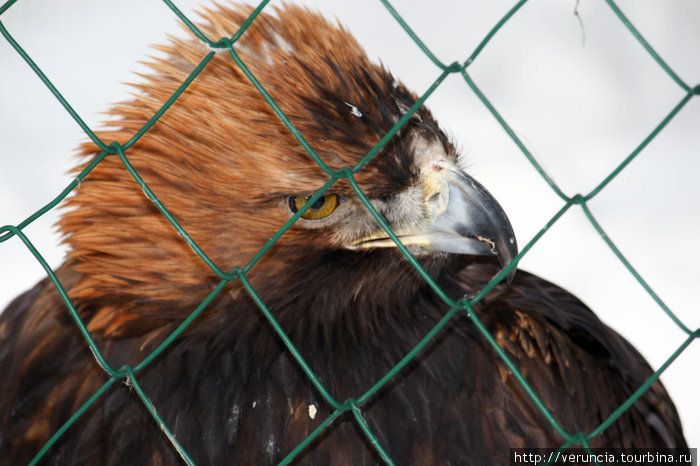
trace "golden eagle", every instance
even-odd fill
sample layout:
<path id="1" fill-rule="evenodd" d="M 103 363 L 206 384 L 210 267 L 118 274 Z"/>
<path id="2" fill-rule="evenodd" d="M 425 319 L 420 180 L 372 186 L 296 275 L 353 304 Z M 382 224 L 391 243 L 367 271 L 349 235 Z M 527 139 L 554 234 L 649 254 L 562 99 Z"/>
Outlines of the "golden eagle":
<path id="1" fill-rule="evenodd" d="M 137 376 L 139 384 L 177 440 L 197 464 L 274 464 L 280 462 L 334 411 L 287 348 L 248 291 L 255 290 L 331 397 L 340 401 L 357 399 L 393 368 L 449 310 L 366 207 L 353 183 L 449 299 L 473 297 L 517 255 L 515 237 L 506 215 L 490 193 L 464 171 L 457 150 L 424 106 L 411 113 L 417 97 L 383 67 L 372 64 L 349 32 L 302 8 L 284 5 L 273 14 L 260 13 L 233 48 L 327 167 L 316 164 L 226 50 L 217 52 L 181 96 L 125 155 L 153 192 L 204 253 L 223 270 L 245 270 L 245 280 L 231 280 L 186 331 Z M 109 155 L 90 172 L 68 200 L 59 225 L 70 251 L 56 273 L 110 367 L 136 366 L 180 324 L 222 281 L 160 213 L 117 155 Z M 509 464 L 509 448 L 558 447 L 564 441 L 465 313 L 457 313 L 417 356 L 387 384 L 354 409 L 395 463 L 424 465 Z M 521 270 L 496 286 L 472 309 L 567 433 L 592 432 L 653 373 L 640 354 L 570 293 Z M 107 379 L 51 281 L 45 280 L 12 302 L 0 319 L 0 465 L 26 464 Z M 127 381 L 112 385 L 46 452 L 45 464 L 178 464 L 178 453 Z M 98 134 L 104 142 L 129 140 L 163 105 L 211 49 L 197 39 L 173 39 L 150 64 L 152 70 L 129 100 L 113 106 L 110 127 Z M 660 382 L 589 443 L 594 447 L 686 447 L 677 413 Z M 382 462 L 378 452 L 349 411 L 339 416 L 294 459 L 297 464 L 361 465 Z M 217 7 L 206 11 L 200 29 L 209 37 L 231 37 L 252 11 L 246 7 Z M 352 177 L 329 184 L 329 171 L 353 169 L 402 117 L 406 124 Z M 257 252 L 293 216 L 300 217 L 262 256 Z M 94 145 L 84 144 L 82 170 L 96 153 Z"/>

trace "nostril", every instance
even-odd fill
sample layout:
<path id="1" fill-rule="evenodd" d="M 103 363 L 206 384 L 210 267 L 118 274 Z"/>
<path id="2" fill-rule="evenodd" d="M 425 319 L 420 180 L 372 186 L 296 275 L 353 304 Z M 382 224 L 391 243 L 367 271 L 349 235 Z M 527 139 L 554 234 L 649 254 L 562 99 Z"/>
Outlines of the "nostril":
<path id="1" fill-rule="evenodd" d="M 428 199 L 429 204 L 430 203 L 434 203 L 439 201 L 440 197 L 440 193 L 439 191 L 435 193 Z"/>

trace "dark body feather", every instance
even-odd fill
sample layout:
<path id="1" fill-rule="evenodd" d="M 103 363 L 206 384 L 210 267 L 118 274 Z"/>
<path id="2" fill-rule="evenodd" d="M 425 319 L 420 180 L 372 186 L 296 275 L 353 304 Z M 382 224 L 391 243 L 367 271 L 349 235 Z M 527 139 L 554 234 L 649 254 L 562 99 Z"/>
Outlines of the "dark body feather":
<path id="1" fill-rule="evenodd" d="M 244 298 L 220 301 L 211 318 L 200 321 L 138 378 L 154 405 L 197 464 L 276 464 L 333 411 L 317 392 L 252 302 Z M 563 443 L 466 317 L 458 315 L 400 375 L 361 408 L 365 419 L 396 464 L 508 464 L 509 448 L 557 446 Z M 600 322 L 583 304 L 561 289 L 521 270 L 509 286 L 500 285 L 478 305 L 477 312 L 560 423 L 571 433 L 591 431 L 652 374 L 648 366 L 630 345 Z M 54 433 L 88 395 L 107 380 L 46 280 L 12 304 L 4 314 L 2 328 L 15 327 L 39 295 L 53 311 L 43 320 L 60 339 L 37 333 L 38 339 L 5 342 L 0 362 L 6 369 L 0 389 L 17 403 L 2 405 L 1 417 L 10 421 L 0 438 L 0 464 L 20 464 L 31 459 L 47 438 L 44 434 L 28 440 L 46 398 L 58 403 L 45 431 Z M 327 303 L 339 313 L 332 319 L 279 313 L 280 321 L 327 389 L 339 401 L 360 396 L 408 352 L 447 310 L 424 286 L 407 286 L 406 296 L 381 303 L 364 322 L 350 319 L 353 308 L 344 308 L 342 296 L 351 290 L 339 283 L 313 299 Z M 119 383 L 78 421 L 48 454 L 47 464 L 176 464 L 181 460 L 130 387 Z M 646 395 L 591 444 L 608 447 L 685 446 L 675 409 L 658 382 Z M 297 464 L 377 464 L 381 461 L 348 412 L 299 457 Z M 441 276 L 438 282 L 454 298 L 476 291 L 463 283 L 484 284 L 498 269 L 489 263 L 471 263 L 454 276 Z M 97 341 L 114 366 L 144 357 L 139 337 Z M 16 358 L 16 354 L 30 354 L 45 341 L 40 357 Z M 653 416 L 663 423 L 661 433 L 650 425 Z M 274 311 L 277 300 L 302 299 L 288 296 L 269 300 Z M 310 404 L 318 410 L 313 419 L 309 414 Z M 236 332 L 221 332 L 217 328 L 242 329 Z M 375 282 L 377 288 L 390 284 Z"/>
<path id="2" fill-rule="evenodd" d="M 245 265 L 290 216 L 289 197 L 312 194 L 329 180 L 285 128 L 225 52 L 218 53 L 172 108 L 126 154 L 150 187 L 212 261 L 225 270 Z M 299 220 L 245 275 L 332 396 L 340 402 L 361 397 L 423 338 L 448 309 L 396 249 L 349 250 L 348 242 L 371 232 L 377 226 L 346 181 L 339 181 L 331 191 L 345 201 L 327 221 Z M 189 328 L 136 378 L 156 409 L 196 464 L 275 464 L 287 455 L 333 411 L 294 360 L 239 281 L 232 281 Z M 70 199 L 60 225 L 71 251 L 57 275 L 111 367 L 135 366 L 174 330 L 220 281 L 177 234 L 132 179 L 117 157 L 107 157 L 89 174 Z M 558 447 L 563 442 L 465 314 L 458 314 L 405 369 L 359 408 L 368 425 L 397 464 L 508 464 L 509 447 Z M 354 166 L 415 102 L 415 97 L 385 70 L 370 63 L 350 34 L 301 9 L 286 6 L 277 17 L 260 15 L 237 45 L 237 51 L 318 154 L 333 169 Z M 568 292 L 520 270 L 510 284 L 500 284 L 477 305 L 476 312 L 558 421 L 569 432 L 591 432 L 647 379 L 652 372 L 639 354 Z M 0 465 L 27 463 L 72 414 L 107 380 L 53 286 L 46 280 L 14 301 L 0 317 Z M 47 452 L 44 464 L 179 464 L 177 453 L 127 382 L 114 384 Z M 394 228 L 424 215 L 420 185 L 431 162 L 457 163 L 457 153 L 426 108 L 422 108 L 355 178 L 373 204 Z M 134 100 L 117 105 L 111 131 L 99 134 L 105 140 L 128 140 L 175 90 L 209 49 L 195 40 L 171 43 Z M 590 444 L 595 447 L 685 446 L 676 411 L 660 383 L 654 383 L 644 396 Z M 295 460 L 299 464 L 363 465 L 382 462 L 349 412 L 345 412 Z M 495 259 L 440 253 L 417 255 L 424 268 L 451 299 L 474 295 L 499 271 Z M 250 11 L 242 8 L 212 11 L 202 29 L 211 37 L 231 36 Z M 92 155 L 95 148 L 85 145 L 84 156 Z"/>

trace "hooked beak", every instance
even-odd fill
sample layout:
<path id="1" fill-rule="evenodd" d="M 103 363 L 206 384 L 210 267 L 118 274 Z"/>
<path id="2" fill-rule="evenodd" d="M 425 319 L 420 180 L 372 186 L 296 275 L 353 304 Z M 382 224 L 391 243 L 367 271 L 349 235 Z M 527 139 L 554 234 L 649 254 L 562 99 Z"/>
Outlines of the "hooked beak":
<path id="1" fill-rule="evenodd" d="M 426 251 L 443 252 L 470 255 L 496 255 L 503 268 L 517 255 L 518 249 L 514 233 L 506 214 L 496 200 L 482 185 L 455 166 L 446 163 L 441 166 L 440 173 L 433 173 L 424 179 L 423 184 L 427 217 L 421 225 L 408 228 L 397 228 L 394 232 L 405 246 L 416 246 Z M 384 230 L 379 230 L 351 244 L 352 249 L 367 249 L 383 247 L 397 247 Z M 506 278 L 509 283 L 515 273 L 515 267 Z"/>

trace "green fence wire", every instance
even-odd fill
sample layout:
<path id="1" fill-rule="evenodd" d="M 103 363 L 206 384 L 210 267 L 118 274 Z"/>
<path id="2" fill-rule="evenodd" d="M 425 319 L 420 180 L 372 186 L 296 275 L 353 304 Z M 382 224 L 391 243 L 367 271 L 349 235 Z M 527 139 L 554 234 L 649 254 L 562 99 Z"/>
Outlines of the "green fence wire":
<path id="1" fill-rule="evenodd" d="M 0 228 L 0 243 L 17 236 L 41 265 L 58 291 L 98 362 L 109 378 L 65 423 L 47 442 L 30 464 L 37 464 L 65 432 L 118 381 L 129 384 L 187 465 L 195 463 L 157 412 L 139 383 L 138 374 L 161 353 L 196 319 L 229 282 L 239 280 L 323 398 L 334 410 L 314 431 L 282 460 L 281 465 L 291 462 L 339 416 L 348 410 L 372 446 L 387 464 L 393 464 L 391 458 L 363 418 L 362 407 L 424 348 L 457 313 L 465 313 L 522 386 L 533 402 L 564 441 L 561 447 L 581 446 L 590 452 L 589 441 L 599 435 L 643 395 L 649 387 L 700 334 L 700 329 L 691 330 L 675 315 L 624 257 L 591 213 L 587 203 L 602 191 L 664 128 L 692 98 L 700 93 L 700 85 L 690 86 L 664 62 L 612 0 L 604 0 L 623 24 L 666 74 L 685 93 L 680 101 L 622 162 L 588 193 L 567 196 L 546 173 L 470 76 L 469 67 L 498 32 L 528 0 L 521 0 L 504 15 L 464 61 L 444 65 L 429 49 L 387 0 L 380 0 L 390 14 L 436 67 L 437 78 L 412 107 L 358 164 L 335 171 L 325 165 L 238 55 L 233 46 L 270 0 L 262 1 L 232 37 L 208 38 L 169 0 L 162 0 L 195 36 L 212 48 L 177 90 L 135 135 L 125 142 L 109 142 L 100 140 L 0 22 L 0 32 L 22 57 L 101 151 L 69 185 L 50 202 L 16 226 L 10 225 Z M 590 432 L 567 432 L 556 419 L 556 414 L 549 411 L 472 309 L 517 263 L 563 214 L 575 205 L 579 206 L 599 234 L 618 258 L 667 315 L 687 336 L 661 367 L 600 425 Z M 503 270 L 478 294 L 470 299 L 451 300 L 428 275 L 397 238 L 383 218 L 378 214 L 353 178 L 395 134 L 450 74 L 458 74 L 498 122 L 547 184 L 563 201 L 562 206 L 543 227 L 522 249 L 514 261 Z M 445 315 L 399 363 L 367 391 L 347 400 L 336 400 L 319 380 L 265 304 L 264 297 L 259 295 L 245 276 L 260 259 L 309 207 L 340 179 L 347 180 L 363 204 L 396 244 L 402 253 L 445 304 Z M 208 64 L 216 50 L 225 49 L 308 154 L 328 174 L 328 180 L 294 216 L 278 230 L 248 263 L 227 271 L 221 270 L 200 248 L 149 188 L 127 157 L 128 151 L 172 105 Z M 60 202 L 109 154 L 118 156 L 128 171 L 181 237 L 221 280 L 208 296 L 158 347 L 135 366 L 111 367 L 104 358 L 62 285 L 46 261 L 23 232 L 25 228 Z M 11 0 L 0 6 L 0 16 L 15 4 L 17 0 Z"/>

